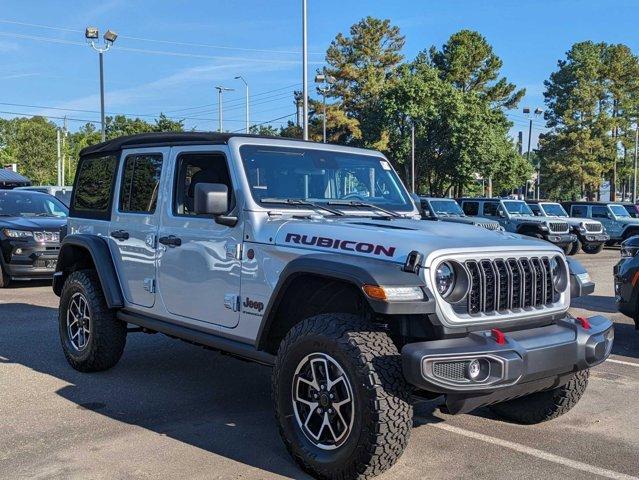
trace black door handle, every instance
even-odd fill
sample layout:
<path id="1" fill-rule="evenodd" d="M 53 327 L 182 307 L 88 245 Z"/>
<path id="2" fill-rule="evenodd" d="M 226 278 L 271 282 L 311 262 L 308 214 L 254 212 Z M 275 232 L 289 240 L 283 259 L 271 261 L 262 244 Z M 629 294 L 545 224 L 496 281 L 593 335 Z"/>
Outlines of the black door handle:
<path id="1" fill-rule="evenodd" d="M 130 237 L 129 233 L 123 230 L 117 230 L 110 233 L 110 236 L 120 241 L 128 240 Z"/>
<path id="2" fill-rule="evenodd" d="M 170 236 L 164 236 L 159 238 L 159 242 L 164 245 L 175 247 L 180 246 L 182 242 L 181 238 L 177 237 L 173 235 L 168 235 Z"/>

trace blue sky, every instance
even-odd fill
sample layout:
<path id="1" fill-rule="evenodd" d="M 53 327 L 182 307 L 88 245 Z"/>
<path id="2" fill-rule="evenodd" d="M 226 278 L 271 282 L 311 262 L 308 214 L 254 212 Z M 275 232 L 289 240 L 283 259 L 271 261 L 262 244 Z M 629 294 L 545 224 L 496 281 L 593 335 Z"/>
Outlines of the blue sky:
<path id="1" fill-rule="evenodd" d="M 243 84 L 233 78 L 241 73 L 251 86 L 251 123 L 263 122 L 295 113 L 291 90 L 301 88 L 300 40 L 301 36 L 301 1 L 223 1 L 105 0 L 99 1 L 0 0 L 0 112 L 1 117 L 36 113 L 56 117 L 69 116 L 72 130 L 80 125 L 79 120 L 99 120 L 98 57 L 84 42 L 83 30 L 87 24 L 114 30 L 121 36 L 105 57 L 107 112 L 146 115 L 149 121 L 161 111 L 178 118 L 186 118 L 186 126 L 200 130 L 217 129 L 216 84 L 237 88 L 224 96 L 225 129 L 238 131 L 244 127 Z M 543 106 L 543 83 L 573 42 L 589 40 L 626 44 L 639 54 L 639 36 L 636 25 L 638 2 L 629 0 L 533 1 L 411 1 L 309 0 L 309 54 L 311 81 L 314 70 L 321 67 L 326 48 L 338 32 L 347 32 L 350 25 L 367 15 L 390 19 L 406 37 L 405 56 L 409 59 L 432 44 L 439 46 L 453 33 L 464 28 L 475 29 L 485 35 L 504 62 L 503 75 L 528 92 L 522 105 Z M 515 122 L 512 133 L 528 127 L 521 109 L 508 115 Z"/>

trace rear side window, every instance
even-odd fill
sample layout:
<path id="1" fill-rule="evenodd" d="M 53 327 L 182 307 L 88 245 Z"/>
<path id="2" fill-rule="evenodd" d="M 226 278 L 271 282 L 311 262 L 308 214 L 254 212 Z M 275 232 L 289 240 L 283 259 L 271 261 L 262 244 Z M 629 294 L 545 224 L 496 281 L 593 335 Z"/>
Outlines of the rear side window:
<path id="1" fill-rule="evenodd" d="M 592 218 L 602 218 L 607 219 L 608 217 L 608 211 L 607 207 L 603 206 L 593 206 L 592 209 Z"/>
<path id="2" fill-rule="evenodd" d="M 100 157 L 81 158 L 77 171 L 71 210 L 71 216 L 78 217 L 105 220 L 110 218 L 113 185 L 116 174 L 118 161 L 116 155 L 98 156 Z"/>
<path id="3" fill-rule="evenodd" d="M 462 208 L 465 214 L 469 216 L 477 216 L 479 212 L 479 202 L 469 201 L 471 202 L 463 202 L 463 204 Z"/>
<path id="4" fill-rule="evenodd" d="M 497 214 L 497 209 L 499 204 L 495 202 L 485 202 L 483 208 L 483 215 L 488 216 L 496 216 Z"/>
<path id="5" fill-rule="evenodd" d="M 154 213 L 157 203 L 159 184 L 162 168 L 162 154 L 135 154 L 126 157 L 121 181 L 119 203 L 119 211 L 129 213 Z"/>
<path id="6" fill-rule="evenodd" d="M 542 216 L 542 213 L 540 208 L 539 205 L 535 204 L 530 204 L 528 205 L 533 212 L 535 216 Z"/>
<path id="7" fill-rule="evenodd" d="M 571 211 L 571 216 L 578 217 L 587 217 L 587 206 L 583 205 L 573 205 Z"/>

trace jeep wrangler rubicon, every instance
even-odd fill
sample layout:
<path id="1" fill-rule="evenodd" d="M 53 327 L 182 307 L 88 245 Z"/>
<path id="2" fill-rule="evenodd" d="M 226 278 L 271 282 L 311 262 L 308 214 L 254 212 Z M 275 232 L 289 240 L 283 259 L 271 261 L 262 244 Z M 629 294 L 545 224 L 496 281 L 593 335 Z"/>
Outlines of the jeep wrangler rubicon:
<path id="1" fill-rule="evenodd" d="M 557 417 L 573 408 L 586 389 L 589 368 L 607 359 L 613 340 L 613 325 L 606 317 L 574 318 L 567 312 L 571 297 L 594 289 L 586 272 L 550 243 L 461 224 L 420 221 L 417 208 L 386 157 L 374 151 L 283 139 L 228 134 L 168 133 L 124 137 L 85 148 L 81 153 L 72 196 L 68 231 L 62 243 L 52 289 L 60 296 L 59 329 L 63 352 L 73 368 L 87 373 L 114 367 L 123 353 L 128 330 L 162 333 L 273 367 L 272 383 L 274 407 L 283 443 L 302 469 L 319 478 L 362 478 L 374 476 L 393 465 L 405 448 L 412 428 L 412 395 L 428 398 L 444 397 L 446 410 L 460 414 L 488 404 L 500 416 L 523 423 L 535 423 Z"/>

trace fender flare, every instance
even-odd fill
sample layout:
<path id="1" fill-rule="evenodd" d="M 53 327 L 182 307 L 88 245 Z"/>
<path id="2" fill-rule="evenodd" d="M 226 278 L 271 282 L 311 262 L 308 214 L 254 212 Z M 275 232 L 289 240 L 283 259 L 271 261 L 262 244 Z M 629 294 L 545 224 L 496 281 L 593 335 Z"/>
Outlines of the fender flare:
<path id="1" fill-rule="evenodd" d="M 626 236 L 627 232 L 632 231 L 630 232 L 634 231 L 634 235 L 639 235 L 639 225 L 628 225 L 622 230 L 621 234 L 621 238 L 626 238 Z"/>
<path id="2" fill-rule="evenodd" d="M 516 233 L 524 235 L 526 235 L 525 231 L 526 232 L 533 231 L 537 233 L 543 234 L 544 233 L 542 229 L 540 227 L 541 224 L 536 222 L 526 222 L 519 224 L 517 227 L 517 231 Z"/>
<path id="3" fill-rule="evenodd" d="M 65 237 L 61 245 L 53 283 L 53 290 L 56 295 L 60 296 L 63 285 L 73 266 L 78 261 L 77 254 L 78 250 L 84 250 L 90 255 L 99 279 L 108 308 L 120 308 L 124 306 L 123 295 L 108 245 L 105 239 L 95 235 L 81 234 L 72 234 Z"/>
<path id="4" fill-rule="evenodd" d="M 275 313 L 284 297 L 286 290 L 297 277 L 308 274 L 346 282 L 356 287 L 367 301 L 373 312 L 386 315 L 423 315 L 435 312 L 435 300 L 433 295 L 419 276 L 414 273 L 402 271 L 402 265 L 380 260 L 340 254 L 325 253 L 303 255 L 290 261 L 282 271 L 265 310 L 256 341 L 257 349 L 263 348 L 267 340 L 270 329 L 275 320 Z M 369 298 L 362 291 L 363 285 L 410 286 L 421 287 L 425 294 L 423 301 L 385 302 Z"/>

